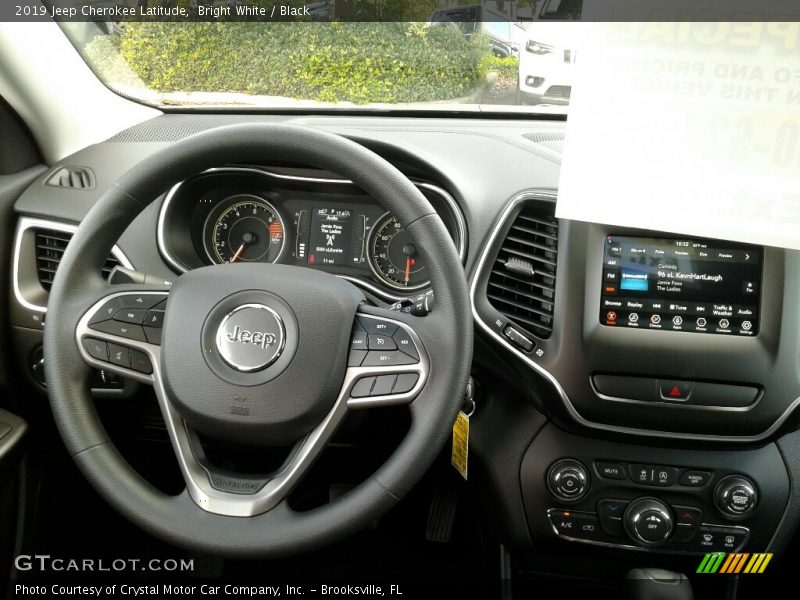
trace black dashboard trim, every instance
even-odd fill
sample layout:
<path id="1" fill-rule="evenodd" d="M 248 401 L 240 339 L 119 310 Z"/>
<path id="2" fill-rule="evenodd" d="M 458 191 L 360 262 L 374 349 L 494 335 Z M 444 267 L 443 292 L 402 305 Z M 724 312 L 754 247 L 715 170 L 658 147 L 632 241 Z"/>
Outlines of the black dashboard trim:
<path id="1" fill-rule="evenodd" d="M 757 434 L 732 436 L 668 431 L 630 427 L 600 423 L 585 418 L 576 409 L 563 387 L 553 374 L 529 356 L 516 348 L 485 321 L 478 310 L 477 305 L 478 288 L 488 261 L 496 246 L 497 239 L 507 222 L 521 203 L 533 200 L 556 201 L 556 191 L 540 189 L 534 189 L 517 194 L 507 203 L 484 244 L 476 264 L 470 287 L 471 302 L 474 320 L 489 337 L 544 378 L 554 388 L 564 407 L 575 422 L 587 428 L 609 432 L 641 436 L 700 441 L 749 443 L 762 441 L 773 435 L 784 423 L 800 404 L 800 397 L 796 398 L 768 428 Z"/>

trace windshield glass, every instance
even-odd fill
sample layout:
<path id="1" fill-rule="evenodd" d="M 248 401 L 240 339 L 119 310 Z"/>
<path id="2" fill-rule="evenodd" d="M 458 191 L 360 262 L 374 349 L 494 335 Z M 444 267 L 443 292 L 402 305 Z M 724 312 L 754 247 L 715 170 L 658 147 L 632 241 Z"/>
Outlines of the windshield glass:
<path id="1" fill-rule="evenodd" d="M 305 16 L 292 22 L 177 21 L 173 22 L 66 22 L 61 24 L 68 36 L 98 77 L 113 90 L 132 98 L 158 106 L 233 106 L 427 110 L 563 113 L 569 103 L 575 50 L 556 32 L 557 22 L 519 20 L 517 3 L 490 2 L 482 5 L 431 10 L 447 2 L 405 2 L 407 19 L 362 22 L 336 21 L 336 2 L 304 3 Z M 259 4 L 258 0 L 229 2 L 191 2 L 193 14 Z"/>

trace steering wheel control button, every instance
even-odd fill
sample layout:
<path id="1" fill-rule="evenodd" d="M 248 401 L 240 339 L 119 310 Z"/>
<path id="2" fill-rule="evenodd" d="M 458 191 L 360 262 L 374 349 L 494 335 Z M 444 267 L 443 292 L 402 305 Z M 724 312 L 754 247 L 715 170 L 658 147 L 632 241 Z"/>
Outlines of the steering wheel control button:
<path id="1" fill-rule="evenodd" d="M 392 394 L 397 377 L 397 376 L 393 374 L 391 375 L 384 375 L 376 377 L 375 385 L 373 387 L 370 396 L 380 396 Z"/>
<path id="2" fill-rule="evenodd" d="M 129 309 L 127 308 L 123 308 L 114 315 L 113 320 L 120 322 L 138 325 L 143 324 L 147 311 L 146 309 L 138 308 Z"/>
<path id="3" fill-rule="evenodd" d="M 217 350 L 222 359 L 232 368 L 243 373 L 249 373 L 263 370 L 277 360 L 283 350 L 286 340 L 285 329 L 281 318 L 276 311 L 262 304 L 243 304 L 228 313 L 218 327 L 215 340 Z"/>
<path id="4" fill-rule="evenodd" d="M 530 352 L 535 348 L 535 344 L 530 339 L 515 328 L 509 325 L 504 329 L 503 334 L 504 336 L 517 346 L 526 352 Z"/>
<path id="5" fill-rule="evenodd" d="M 109 320 L 111 320 L 118 311 L 123 308 L 122 304 L 121 297 L 117 297 L 110 300 L 101 306 L 90 320 L 89 323 L 90 328 L 94 324 Z"/>
<path id="6" fill-rule="evenodd" d="M 640 545 L 647 546 L 657 546 L 666 542 L 673 533 L 674 526 L 672 517 L 669 508 L 660 500 L 653 498 L 641 498 L 634 501 L 628 506 L 623 520 L 625 529 L 629 536 Z"/>
<path id="7" fill-rule="evenodd" d="M 391 337 L 398 328 L 395 324 L 379 320 L 366 318 L 360 318 L 358 321 L 365 331 L 369 334 L 374 334 Z"/>
<path id="8" fill-rule="evenodd" d="M 695 470 L 686 470 L 681 475 L 679 482 L 681 486 L 698 488 L 703 487 L 710 482 L 712 476 L 710 472 Z"/>
<path id="9" fill-rule="evenodd" d="M 758 494 L 752 481 L 742 476 L 732 475 L 722 479 L 717 485 L 714 496 L 717 508 L 728 518 L 737 519 L 746 518 L 754 511 L 758 502 Z"/>
<path id="10" fill-rule="evenodd" d="M 143 330 L 141 326 L 115 321 L 104 321 L 99 323 L 91 324 L 90 329 L 136 341 L 146 342 L 146 338 Z"/>
<path id="11" fill-rule="evenodd" d="M 130 365 L 132 369 L 138 372 L 146 374 L 152 374 L 153 370 L 151 362 L 148 356 L 143 352 L 131 349 L 129 351 L 130 361 Z"/>
<path id="12" fill-rule="evenodd" d="M 371 392 L 376 380 L 376 377 L 364 377 L 359 379 L 353 387 L 350 393 L 351 397 L 356 398 L 367 397 L 371 395 Z"/>
<path id="13" fill-rule="evenodd" d="M 622 480 L 626 480 L 625 468 L 621 463 L 596 461 L 594 465 L 599 476 L 605 479 Z"/>
<path id="14" fill-rule="evenodd" d="M 419 355 L 414 343 L 408 333 L 402 328 L 398 328 L 394 334 L 393 339 L 398 349 L 415 359 L 419 361 Z"/>
<path id="15" fill-rule="evenodd" d="M 679 469 L 673 467 L 653 465 L 632 464 L 628 466 L 631 480 L 635 483 L 643 485 L 666 487 L 674 485 L 678 479 Z"/>
<path id="16" fill-rule="evenodd" d="M 375 334 L 368 334 L 368 350 L 374 350 L 387 351 L 396 350 L 397 348 L 396 344 L 392 337 Z"/>
<path id="17" fill-rule="evenodd" d="M 109 360 L 108 353 L 108 347 L 106 342 L 93 338 L 86 338 L 84 341 L 84 346 L 88 354 L 95 359 L 106 362 Z"/>
<path id="18" fill-rule="evenodd" d="M 161 329 L 163 326 L 164 314 L 164 310 L 148 310 L 142 324 L 146 327 Z"/>
<path id="19" fill-rule="evenodd" d="M 589 476 L 587 470 L 580 462 L 570 459 L 566 459 L 557 462 L 550 468 L 547 479 L 547 485 L 552 495 L 560 500 L 569 502 L 578 500 L 584 496 L 588 490 L 589 486 Z"/>
<path id="20" fill-rule="evenodd" d="M 419 375 L 415 373 L 398 374 L 393 390 L 394 394 L 406 393 L 412 390 L 419 380 Z"/>
<path id="21" fill-rule="evenodd" d="M 360 367 L 368 353 L 368 350 L 351 350 L 348 357 L 348 367 Z"/>
<path id="22" fill-rule="evenodd" d="M 161 345 L 162 332 L 163 330 L 161 328 L 147 327 L 143 328 L 147 342 L 156 345 Z"/>
<path id="23" fill-rule="evenodd" d="M 109 362 L 116 365 L 127 368 L 130 368 L 131 364 L 130 359 L 129 349 L 123 346 L 111 343 L 108 344 L 109 356 Z"/>
<path id="24" fill-rule="evenodd" d="M 368 341 L 368 333 L 361 331 L 356 331 L 352 334 L 350 346 L 352 350 L 366 350 Z"/>
<path id="25" fill-rule="evenodd" d="M 126 294 L 118 298 L 121 308 L 131 308 L 150 309 L 165 299 L 159 294 Z"/>
<path id="26" fill-rule="evenodd" d="M 396 351 L 369 351 L 361 366 L 365 367 L 386 366 L 401 366 L 415 364 L 419 361 L 402 352 Z"/>
<path id="27" fill-rule="evenodd" d="M 690 381 L 670 380 L 658 380 L 658 386 L 660 399 L 666 401 L 688 401 L 691 397 L 694 391 L 695 383 Z"/>

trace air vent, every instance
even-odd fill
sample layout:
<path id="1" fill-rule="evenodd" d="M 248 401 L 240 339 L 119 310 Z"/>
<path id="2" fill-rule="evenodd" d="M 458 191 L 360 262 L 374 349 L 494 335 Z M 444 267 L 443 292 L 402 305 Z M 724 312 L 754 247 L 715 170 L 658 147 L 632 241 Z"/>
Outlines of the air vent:
<path id="1" fill-rule="evenodd" d="M 525 330 L 541 339 L 549 338 L 552 332 L 557 254 L 558 224 L 554 215 L 555 205 L 548 202 L 542 202 L 535 206 L 529 206 L 521 211 L 514 221 L 497 255 L 487 285 L 487 295 L 492 306 Z"/>
<path id="2" fill-rule="evenodd" d="M 83 190 L 90 190 L 95 188 L 95 178 L 92 170 L 85 167 L 65 167 L 57 169 L 47 180 L 46 184 L 51 186 Z"/>
<path id="3" fill-rule="evenodd" d="M 35 230 L 36 263 L 38 279 L 43 289 L 49 292 L 57 269 L 68 243 L 72 237 L 71 233 L 41 228 Z M 102 270 L 103 278 L 107 279 L 112 269 L 119 264 L 119 260 L 109 255 Z"/>

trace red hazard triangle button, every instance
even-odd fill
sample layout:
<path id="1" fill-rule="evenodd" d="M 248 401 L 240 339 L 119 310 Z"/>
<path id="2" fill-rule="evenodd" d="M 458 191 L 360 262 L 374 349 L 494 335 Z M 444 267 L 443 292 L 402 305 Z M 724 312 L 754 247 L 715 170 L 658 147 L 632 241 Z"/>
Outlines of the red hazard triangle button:
<path id="1" fill-rule="evenodd" d="M 694 390 L 694 382 L 678 380 L 659 380 L 659 394 L 662 400 L 675 401 L 685 401 L 689 400 Z"/>

